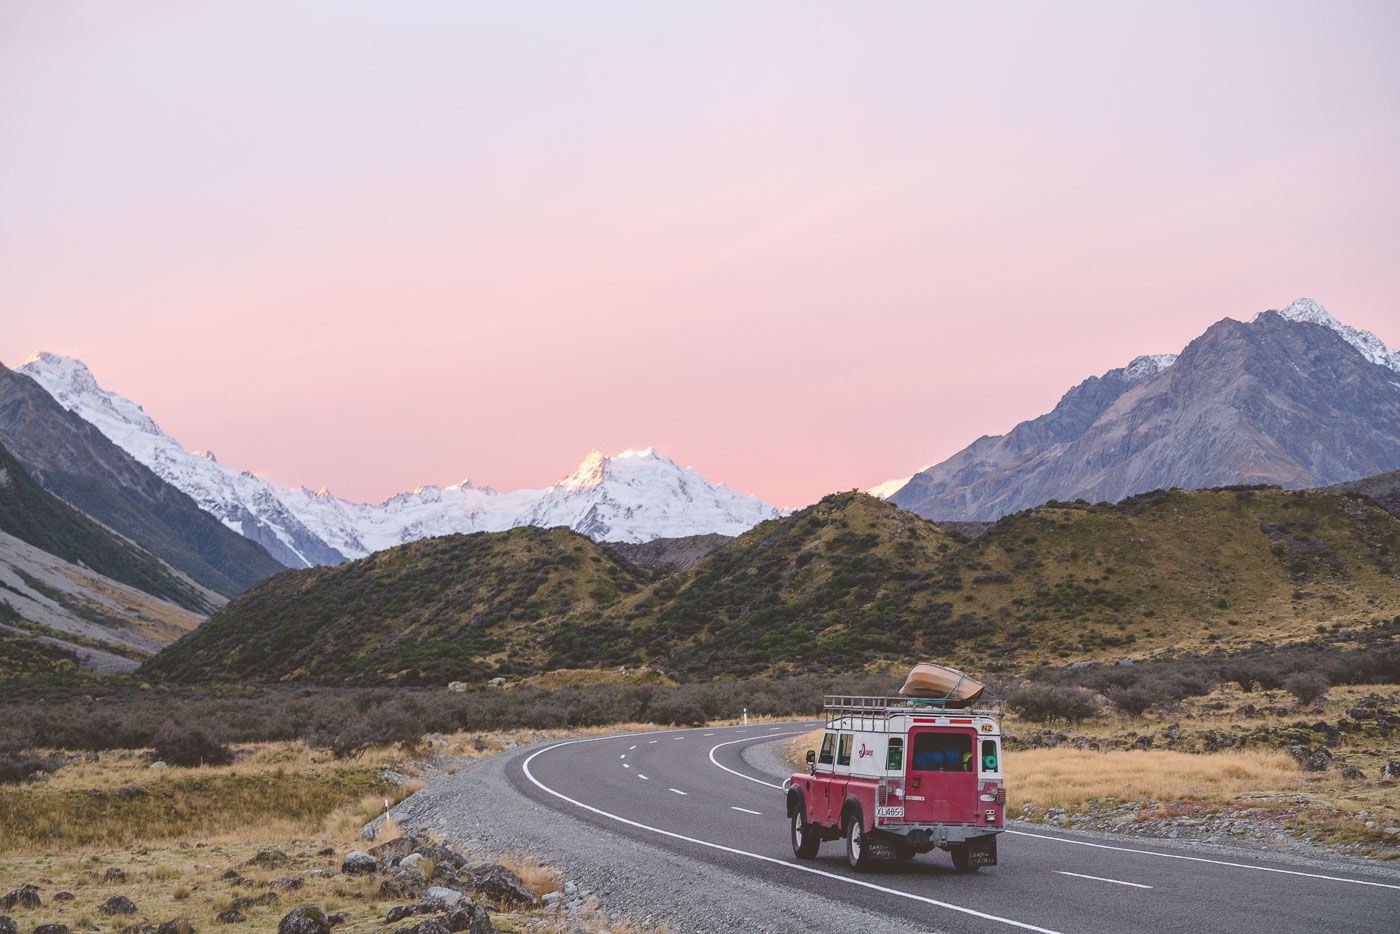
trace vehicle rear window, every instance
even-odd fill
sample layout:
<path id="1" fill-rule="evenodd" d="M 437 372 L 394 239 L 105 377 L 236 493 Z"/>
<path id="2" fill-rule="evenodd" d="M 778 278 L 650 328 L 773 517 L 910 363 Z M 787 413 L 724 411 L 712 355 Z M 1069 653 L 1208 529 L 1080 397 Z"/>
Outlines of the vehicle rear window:
<path id="1" fill-rule="evenodd" d="M 904 741 L 902 737 L 893 737 L 889 739 L 885 769 L 888 771 L 895 770 L 902 770 L 903 764 L 903 759 Z"/>
<path id="2" fill-rule="evenodd" d="M 840 734 L 839 750 L 836 765 L 839 766 L 849 766 L 850 762 L 853 743 L 854 734 Z"/>
<path id="3" fill-rule="evenodd" d="M 818 759 L 818 764 L 832 764 L 834 759 L 835 743 L 837 734 L 828 732 L 824 737 Z"/>
<path id="4" fill-rule="evenodd" d="M 970 771 L 972 764 L 973 744 L 972 737 L 966 734 L 952 733 L 921 732 L 914 735 L 912 748 L 911 765 L 913 770 L 938 772 L 957 771 Z"/>

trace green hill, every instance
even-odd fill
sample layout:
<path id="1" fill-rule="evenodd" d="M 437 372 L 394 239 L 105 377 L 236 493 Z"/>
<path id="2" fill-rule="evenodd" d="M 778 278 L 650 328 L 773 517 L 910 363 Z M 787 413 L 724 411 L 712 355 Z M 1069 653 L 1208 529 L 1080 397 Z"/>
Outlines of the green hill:
<path id="1" fill-rule="evenodd" d="M 837 494 L 789 517 L 764 523 L 710 553 L 688 570 L 650 572 L 620 560 L 585 538 L 562 529 L 455 536 L 402 546 L 340 567 L 285 572 L 255 586 L 194 632 L 144 664 L 142 674 L 185 681 L 251 679 L 448 681 L 557 669 L 653 663 L 683 678 L 897 668 L 919 658 L 937 658 L 978 671 L 1013 670 L 1048 662 L 1152 657 L 1172 651 L 1302 642 L 1322 631 L 1364 626 L 1400 614 L 1400 520 L 1367 501 L 1327 493 L 1240 488 L 1209 491 L 1158 491 L 1114 505 L 1052 504 L 1003 518 L 974 540 L 860 493 Z"/>
<path id="2" fill-rule="evenodd" d="M 444 682 L 537 667 L 539 634 L 555 620 L 593 613 L 644 585 L 644 573 L 615 559 L 592 541 L 568 530 L 525 527 L 501 533 L 480 533 L 421 540 L 337 566 L 285 571 L 257 583 L 195 630 L 142 665 L 141 676 L 189 682 L 241 680 L 306 680 L 329 683 L 399 680 L 403 683 Z"/>

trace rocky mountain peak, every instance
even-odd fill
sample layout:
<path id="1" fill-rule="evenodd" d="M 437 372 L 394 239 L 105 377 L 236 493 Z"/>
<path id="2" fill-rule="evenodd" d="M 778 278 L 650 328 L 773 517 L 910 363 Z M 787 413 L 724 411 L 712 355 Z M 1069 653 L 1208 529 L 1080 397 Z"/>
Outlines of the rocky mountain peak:
<path id="1" fill-rule="evenodd" d="M 1256 314 L 1249 322 L 1254 325 L 1267 315 L 1276 315 L 1285 320 L 1318 325 L 1334 331 L 1371 362 L 1400 373 L 1400 351 L 1392 350 L 1372 332 L 1353 328 L 1339 321 L 1320 303 L 1310 298 L 1298 298 L 1280 310 L 1272 309 Z"/>

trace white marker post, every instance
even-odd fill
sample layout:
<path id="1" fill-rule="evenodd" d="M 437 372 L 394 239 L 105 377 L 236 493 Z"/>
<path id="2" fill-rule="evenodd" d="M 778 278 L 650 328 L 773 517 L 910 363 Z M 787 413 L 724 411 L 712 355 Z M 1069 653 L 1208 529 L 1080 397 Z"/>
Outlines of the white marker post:
<path id="1" fill-rule="evenodd" d="M 748 726 L 747 713 L 747 709 L 746 706 L 743 710 L 743 725 Z"/>

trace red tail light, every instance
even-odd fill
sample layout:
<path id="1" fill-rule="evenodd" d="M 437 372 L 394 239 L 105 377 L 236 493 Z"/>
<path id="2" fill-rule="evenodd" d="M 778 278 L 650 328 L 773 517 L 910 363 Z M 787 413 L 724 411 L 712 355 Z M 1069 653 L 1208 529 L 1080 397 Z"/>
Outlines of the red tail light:
<path id="1" fill-rule="evenodd" d="M 888 787 L 882 782 L 877 789 L 877 806 L 885 806 L 888 798 Z"/>
<path id="2" fill-rule="evenodd" d="M 1006 797 L 1006 792 L 1004 787 L 998 787 L 996 794 L 996 803 L 1003 806 L 1005 805 Z"/>

